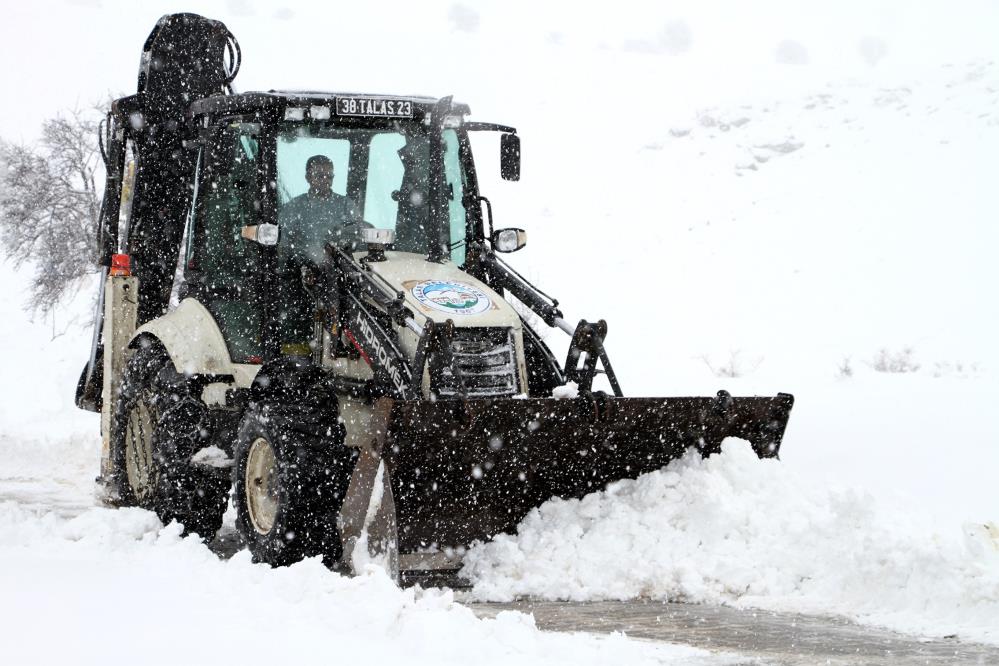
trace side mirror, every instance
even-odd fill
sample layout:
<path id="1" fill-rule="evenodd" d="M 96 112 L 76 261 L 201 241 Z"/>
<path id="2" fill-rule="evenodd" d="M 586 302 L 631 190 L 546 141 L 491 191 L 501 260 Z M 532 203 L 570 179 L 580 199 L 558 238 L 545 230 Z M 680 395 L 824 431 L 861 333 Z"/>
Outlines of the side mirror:
<path id="1" fill-rule="evenodd" d="M 513 181 L 518 181 L 520 177 L 521 156 L 520 139 L 517 134 L 501 134 L 501 144 L 500 148 L 501 156 L 501 176 L 504 180 Z"/>
<path id="2" fill-rule="evenodd" d="M 504 253 L 509 253 L 514 252 L 522 248 L 526 245 L 526 230 L 513 228 L 495 230 L 490 238 L 494 251 Z"/>

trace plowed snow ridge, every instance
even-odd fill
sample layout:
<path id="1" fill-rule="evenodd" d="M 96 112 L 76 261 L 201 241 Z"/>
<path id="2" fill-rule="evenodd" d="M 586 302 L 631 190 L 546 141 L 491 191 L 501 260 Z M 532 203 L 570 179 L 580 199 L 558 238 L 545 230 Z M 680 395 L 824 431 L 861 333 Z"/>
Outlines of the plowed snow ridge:
<path id="1" fill-rule="evenodd" d="M 660 471 L 622 482 L 578 500 L 552 500 L 527 516 L 515 536 L 505 535 L 469 551 L 464 572 L 475 582 L 474 595 L 481 599 L 508 600 L 520 595 L 581 601 L 649 597 L 816 613 L 833 613 L 898 630 L 937 636 L 953 634 L 999 644 L 999 544 L 982 525 L 969 524 L 946 535 L 929 532 L 897 506 L 889 510 L 862 490 L 810 486 L 778 460 L 758 460 L 746 442 L 729 439 L 720 454 L 704 459 L 693 452 Z"/>

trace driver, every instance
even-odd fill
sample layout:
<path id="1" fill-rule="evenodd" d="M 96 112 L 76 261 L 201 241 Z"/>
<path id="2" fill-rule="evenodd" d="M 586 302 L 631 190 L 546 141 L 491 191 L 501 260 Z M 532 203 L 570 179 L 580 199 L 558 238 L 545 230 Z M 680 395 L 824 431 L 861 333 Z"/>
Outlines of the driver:
<path id="1" fill-rule="evenodd" d="M 318 154 L 307 159 L 305 177 L 309 187 L 308 191 L 292 199 L 282 206 L 279 213 L 279 222 L 281 229 L 281 242 L 287 258 L 291 256 L 307 259 L 317 265 L 322 264 L 324 257 L 324 247 L 327 242 L 353 241 L 361 222 L 361 217 L 357 206 L 350 198 L 333 192 L 334 166 L 332 161 L 324 155 Z"/>
<path id="2" fill-rule="evenodd" d="M 350 198 L 333 192 L 334 166 L 332 160 L 321 154 L 308 158 L 305 176 L 309 190 L 282 205 L 279 211 L 280 238 L 279 243 L 279 261 L 282 271 L 281 304 L 282 354 L 307 355 L 311 352 L 309 342 L 313 335 L 314 299 L 310 297 L 303 285 L 307 267 L 323 265 L 325 257 L 325 247 L 327 243 L 341 244 L 356 241 L 361 227 L 370 226 L 362 222 L 357 206 Z"/>

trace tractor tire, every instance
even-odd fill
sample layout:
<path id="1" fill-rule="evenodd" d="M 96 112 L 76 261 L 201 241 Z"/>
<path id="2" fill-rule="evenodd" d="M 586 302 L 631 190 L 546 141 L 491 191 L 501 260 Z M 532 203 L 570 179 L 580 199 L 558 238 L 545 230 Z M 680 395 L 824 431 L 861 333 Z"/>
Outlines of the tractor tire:
<path id="1" fill-rule="evenodd" d="M 336 398 L 332 395 L 332 402 L 322 406 L 304 404 L 254 403 L 246 413 L 239 429 L 233 472 L 233 501 L 237 514 L 236 524 L 255 560 L 275 566 L 285 566 L 308 557 L 321 556 L 326 566 L 333 568 L 339 563 L 342 552 L 337 519 L 356 459 L 356 450 L 343 446 L 345 428 L 338 421 Z"/>
<path id="2" fill-rule="evenodd" d="M 115 426 L 112 435 L 112 454 L 117 475 L 116 482 L 118 505 L 136 505 L 154 511 L 165 525 L 174 520 L 184 526 L 183 534 L 197 534 L 207 541 L 212 540 L 221 525 L 229 488 L 228 475 L 224 472 L 192 465 L 191 457 L 210 442 L 208 430 L 204 427 L 205 407 L 198 397 L 190 379 L 177 372 L 166 353 L 159 346 L 151 345 L 136 351 L 126 368 L 116 410 Z"/>
<path id="3" fill-rule="evenodd" d="M 205 407 L 199 399 L 189 394 L 181 394 L 161 413 L 157 433 L 156 459 L 161 466 L 161 473 L 158 477 L 154 509 L 161 521 L 168 525 L 173 519 L 184 526 L 184 534 L 198 534 L 206 542 L 212 541 L 221 527 L 231 484 L 229 470 L 194 465 L 191 461 L 192 456 L 210 443 L 208 432 L 203 426 Z M 169 372 L 174 372 L 172 363 Z"/>
<path id="4" fill-rule="evenodd" d="M 128 362 L 124 372 L 119 394 L 115 406 L 114 424 L 110 442 L 112 465 L 114 471 L 112 501 L 115 506 L 140 506 L 151 509 L 159 470 L 153 455 L 153 433 L 155 421 L 155 402 L 152 390 L 153 379 L 162 366 L 163 353 L 153 348 L 143 348 L 136 351 Z"/>

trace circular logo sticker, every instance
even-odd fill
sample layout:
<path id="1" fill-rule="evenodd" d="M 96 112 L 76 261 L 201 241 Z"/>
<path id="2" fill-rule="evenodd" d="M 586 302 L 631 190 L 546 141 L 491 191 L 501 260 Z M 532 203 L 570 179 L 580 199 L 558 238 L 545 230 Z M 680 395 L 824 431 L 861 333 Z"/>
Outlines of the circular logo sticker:
<path id="1" fill-rule="evenodd" d="M 440 311 L 461 315 L 474 315 L 488 310 L 491 304 L 489 297 L 481 290 L 473 286 L 458 282 L 434 280 L 421 282 L 412 288 L 412 295 L 422 304 Z"/>

